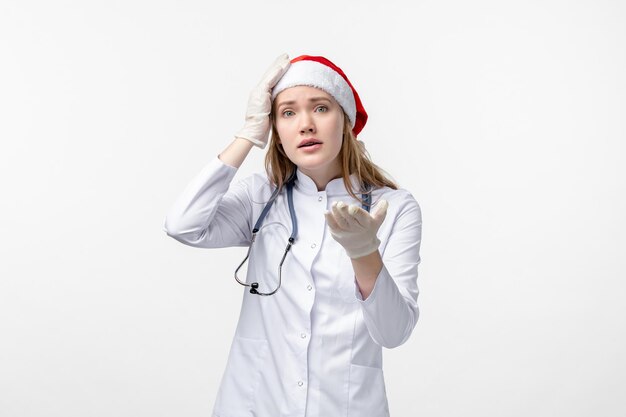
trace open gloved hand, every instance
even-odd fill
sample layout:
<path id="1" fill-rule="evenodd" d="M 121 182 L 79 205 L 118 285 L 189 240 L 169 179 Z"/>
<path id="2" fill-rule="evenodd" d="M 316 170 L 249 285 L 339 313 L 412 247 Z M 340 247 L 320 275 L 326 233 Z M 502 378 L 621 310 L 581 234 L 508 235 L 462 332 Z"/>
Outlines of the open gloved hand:
<path id="1" fill-rule="evenodd" d="M 378 204 L 374 212 L 371 214 L 356 205 L 348 205 L 343 202 L 335 202 L 331 207 L 331 211 L 327 211 L 325 215 L 332 237 L 343 246 L 349 257 L 355 259 L 372 253 L 378 249 L 380 241 L 377 237 L 377 232 L 386 216 L 388 204 L 387 200 L 381 200 Z"/>
<path id="2" fill-rule="evenodd" d="M 270 123 L 269 116 L 271 109 L 271 91 L 289 67 L 290 63 L 288 55 L 286 53 L 279 56 L 267 70 L 260 82 L 250 93 L 247 108 L 244 126 L 235 134 L 235 137 L 246 139 L 262 149 L 267 145 L 270 128 Z"/>

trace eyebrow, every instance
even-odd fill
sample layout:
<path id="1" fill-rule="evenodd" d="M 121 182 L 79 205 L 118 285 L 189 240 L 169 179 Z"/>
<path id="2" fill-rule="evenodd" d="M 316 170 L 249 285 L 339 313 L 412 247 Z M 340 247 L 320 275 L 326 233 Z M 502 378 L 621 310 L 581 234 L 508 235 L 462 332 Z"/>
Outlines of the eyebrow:
<path id="1" fill-rule="evenodd" d="M 328 98 L 324 97 L 313 97 L 308 100 L 310 102 L 314 102 L 325 101 L 330 103 L 331 102 Z M 296 101 L 292 100 L 288 100 L 290 101 L 283 101 L 279 103 L 276 107 L 278 108 L 285 105 L 292 105 L 296 103 Z"/>

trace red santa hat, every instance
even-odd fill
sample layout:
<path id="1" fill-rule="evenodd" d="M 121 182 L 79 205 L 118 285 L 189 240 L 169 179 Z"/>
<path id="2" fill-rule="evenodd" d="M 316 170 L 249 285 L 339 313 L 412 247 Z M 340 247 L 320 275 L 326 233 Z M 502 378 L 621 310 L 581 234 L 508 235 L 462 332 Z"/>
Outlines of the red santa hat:
<path id="1" fill-rule="evenodd" d="M 303 55 L 292 59 L 288 69 L 272 90 L 272 101 L 282 91 L 288 88 L 302 85 L 315 87 L 321 89 L 333 97 L 345 111 L 351 123 L 353 133 L 356 137 L 363 128 L 366 123 L 368 116 L 362 104 L 358 94 L 343 71 L 329 60 L 320 56 Z"/>

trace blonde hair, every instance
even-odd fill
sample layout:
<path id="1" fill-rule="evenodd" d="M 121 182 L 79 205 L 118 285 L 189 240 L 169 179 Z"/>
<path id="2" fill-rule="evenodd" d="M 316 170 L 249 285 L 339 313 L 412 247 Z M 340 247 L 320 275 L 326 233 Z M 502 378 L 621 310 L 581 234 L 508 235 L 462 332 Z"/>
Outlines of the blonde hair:
<path id="1" fill-rule="evenodd" d="M 370 193 L 373 189 L 386 186 L 393 189 L 398 189 L 397 185 L 387 177 L 385 171 L 372 162 L 363 142 L 357 141 L 352 131 L 349 119 L 344 111 L 343 142 L 339 153 L 343 181 L 347 191 L 354 198 L 362 203 L 368 205 L 363 199 L 357 197 L 356 193 Z M 279 138 L 275 124 L 275 115 L 273 107 L 270 116 L 272 123 L 272 133 L 268 149 L 265 158 L 265 170 L 270 181 L 280 193 L 289 178 L 294 175 L 297 167 L 288 157 L 278 140 Z M 354 190 L 349 177 L 353 172 L 356 176 L 361 188 L 360 190 Z M 371 187 L 367 192 L 367 185 Z"/>

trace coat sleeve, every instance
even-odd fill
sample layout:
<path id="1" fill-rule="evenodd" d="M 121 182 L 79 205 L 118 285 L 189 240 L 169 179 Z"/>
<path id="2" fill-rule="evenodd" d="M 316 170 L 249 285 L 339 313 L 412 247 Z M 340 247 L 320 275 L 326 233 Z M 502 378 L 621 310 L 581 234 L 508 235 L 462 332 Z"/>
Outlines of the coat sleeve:
<path id="1" fill-rule="evenodd" d="M 163 228 L 167 235 L 189 246 L 207 248 L 216 248 L 234 246 L 248 246 L 251 239 L 251 216 L 252 206 L 248 191 L 247 183 L 243 181 L 230 185 L 238 169 L 223 163 L 217 156 L 208 163 L 186 187 L 176 200 L 165 217 Z"/>
<path id="2" fill-rule="evenodd" d="M 368 297 L 364 301 L 361 295 L 355 277 L 355 295 L 361 305 L 365 323 L 371 336 L 376 343 L 387 348 L 394 348 L 406 342 L 411 334 L 417 322 L 419 315 L 419 310 L 417 304 L 418 291 L 417 282 L 422 223 L 421 208 L 411 195 L 407 200 L 403 202 L 403 206 L 396 218 L 391 231 L 382 257 L 383 266 L 376 280 L 374 288 Z"/>

